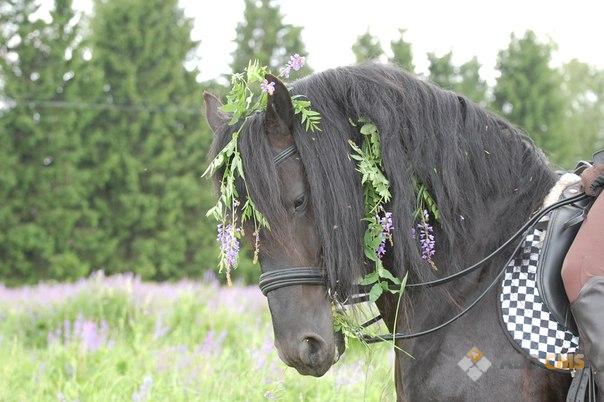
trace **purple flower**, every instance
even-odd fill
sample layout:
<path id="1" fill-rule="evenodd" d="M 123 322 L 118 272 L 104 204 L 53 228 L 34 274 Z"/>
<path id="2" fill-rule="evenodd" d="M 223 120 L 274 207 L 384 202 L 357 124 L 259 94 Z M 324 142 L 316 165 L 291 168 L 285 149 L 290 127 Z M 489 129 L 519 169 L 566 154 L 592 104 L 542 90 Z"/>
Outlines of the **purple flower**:
<path id="1" fill-rule="evenodd" d="M 288 63 L 284 68 L 281 69 L 280 74 L 282 76 L 286 78 L 290 78 L 289 77 L 291 71 L 291 67 Z"/>
<path id="2" fill-rule="evenodd" d="M 300 55 L 296 53 L 290 57 L 290 59 L 288 63 L 288 67 L 289 67 L 295 71 L 298 71 L 304 66 L 305 62 L 305 57 L 301 56 Z"/>
<path id="3" fill-rule="evenodd" d="M 260 85 L 261 90 L 269 95 L 271 95 L 274 93 L 275 87 L 275 83 L 273 82 L 269 82 L 266 78 Z"/>
<path id="4" fill-rule="evenodd" d="M 217 227 L 218 231 L 217 240 L 220 244 L 221 252 L 223 256 L 224 260 L 227 265 L 227 268 L 230 268 L 236 265 L 240 246 L 239 242 L 236 237 L 236 233 L 238 233 L 240 229 L 236 228 L 229 224 L 224 228 L 220 223 Z"/>
<path id="5" fill-rule="evenodd" d="M 96 322 L 90 321 L 84 321 L 82 325 L 80 336 L 82 346 L 87 350 L 92 351 L 96 351 L 101 347 L 106 344 L 108 332 L 108 325 L 104 320 L 98 327 Z"/>
<path id="6" fill-rule="evenodd" d="M 170 331 L 170 327 L 166 326 L 163 321 L 162 317 L 161 316 L 156 319 L 155 323 L 154 332 L 154 337 L 155 339 L 159 339 L 163 337 Z"/>
<path id="7" fill-rule="evenodd" d="M 392 234 L 391 233 L 393 229 L 392 213 L 390 212 L 385 212 L 384 216 L 380 219 L 380 222 L 383 228 L 383 231 L 388 234 Z"/>
<path id="8" fill-rule="evenodd" d="M 138 390 L 133 393 L 132 398 L 132 402 L 141 402 L 146 401 L 149 395 L 153 381 L 152 376 L 148 375 L 144 377 L 143 381 Z"/>
<path id="9" fill-rule="evenodd" d="M 423 210 L 421 222 L 417 223 L 415 231 L 412 228 L 412 235 L 415 239 L 417 233 L 419 233 L 419 241 L 421 252 L 421 256 L 424 260 L 433 264 L 431 257 L 435 254 L 435 240 L 433 232 L 433 227 L 429 223 L 429 216 L 427 210 Z"/>
<path id="10" fill-rule="evenodd" d="M 215 272 L 213 270 L 209 269 L 210 270 L 205 271 L 203 275 L 203 282 L 208 284 L 213 287 L 219 285 L 219 281 L 217 276 Z"/>
<path id="11" fill-rule="evenodd" d="M 305 62 L 305 57 L 301 56 L 297 54 L 291 55 L 290 59 L 286 65 L 286 66 L 281 69 L 280 75 L 286 78 L 289 78 L 291 70 L 298 71 L 304 66 Z"/>
<path id="12" fill-rule="evenodd" d="M 218 353 L 221 349 L 223 344 L 226 337 L 226 332 L 224 331 L 220 332 L 217 337 L 213 330 L 210 330 L 207 334 L 202 344 L 198 348 L 198 353 L 207 356 L 214 355 Z"/>
<path id="13" fill-rule="evenodd" d="M 385 255 L 386 251 L 386 241 L 392 239 L 393 224 L 392 217 L 392 212 L 385 212 L 383 217 L 379 218 L 380 223 L 382 227 L 381 240 L 380 244 L 376 252 L 377 256 L 381 259 Z"/>

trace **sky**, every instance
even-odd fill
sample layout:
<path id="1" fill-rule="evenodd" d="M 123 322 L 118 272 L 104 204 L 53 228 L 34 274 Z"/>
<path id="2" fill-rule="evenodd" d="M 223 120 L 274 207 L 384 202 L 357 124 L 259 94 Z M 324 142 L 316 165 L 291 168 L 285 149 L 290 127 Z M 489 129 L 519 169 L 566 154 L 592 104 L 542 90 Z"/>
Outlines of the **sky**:
<path id="1" fill-rule="evenodd" d="M 520 34 L 531 28 L 544 41 L 551 39 L 557 43 L 558 49 L 552 63 L 556 65 L 575 58 L 604 68 L 604 25 L 603 20 L 604 0 L 551 1 L 535 0 L 510 0 L 502 1 L 474 0 L 436 1 L 350 0 L 346 1 L 314 0 L 278 0 L 285 22 L 305 27 L 302 34 L 309 55 L 307 61 L 317 71 L 355 62 L 351 47 L 358 36 L 368 30 L 379 37 L 383 48 L 389 48 L 390 41 L 397 38 L 399 27 L 407 30 L 405 39 L 413 44 L 414 61 L 419 72 L 427 72 L 427 52 L 434 52 L 440 56 L 452 50 L 454 63 L 461 64 L 475 55 L 483 66 L 480 74 L 492 83 L 496 75 L 494 68 L 498 50 L 507 47 L 512 32 Z M 186 14 L 195 20 L 194 38 L 201 41 L 199 52 L 201 77 L 208 80 L 229 72 L 230 55 L 234 49 L 235 27 L 243 17 L 243 0 L 180 0 Z"/>
<path id="2" fill-rule="evenodd" d="M 414 61 L 417 72 L 426 73 L 428 64 L 426 53 L 433 52 L 440 56 L 452 50 L 454 63 L 461 64 L 476 55 L 482 66 L 481 75 L 492 84 L 496 77 L 495 64 L 498 51 L 508 45 L 512 31 L 520 35 L 528 29 L 534 30 L 542 41 L 553 40 L 558 46 L 552 63 L 557 66 L 573 58 L 604 68 L 604 25 L 603 20 L 604 0 L 549 1 L 539 0 L 509 0 L 503 1 L 475 0 L 436 1 L 352 0 L 343 1 L 327 0 L 274 0 L 280 6 L 285 22 L 304 27 L 302 35 L 308 54 L 307 62 L 317 71 L 355 62 L 351 47 L 357 37 L 368 30 L 379 38 L 383 48 L 388 49 L 390 41 L 396 39 L 400 28 L 406 29 L 405 39 L 413 45 Z M 194 19 L 193 39 L 200 41 L 198 60 L 201 80 L 212 79 L 230 72 L 229 66 L 234 48 L 235 27 L 243 18 L 243 0 L 179 0 L 187 16 Z M 76 7 L 84 11 L 90 11 L 92 0 L 75 0 Z"/>

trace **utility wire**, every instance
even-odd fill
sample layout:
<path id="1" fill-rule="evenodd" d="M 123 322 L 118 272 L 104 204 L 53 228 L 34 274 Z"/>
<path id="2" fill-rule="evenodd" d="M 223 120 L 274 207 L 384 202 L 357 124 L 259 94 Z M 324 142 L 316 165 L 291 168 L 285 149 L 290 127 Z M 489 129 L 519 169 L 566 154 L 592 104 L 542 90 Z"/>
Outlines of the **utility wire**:
<path id="1" fill-rule="evenodd" d="M 191 115 L 201 115 L 201 108 L 192 108 L 175 105 L 153 105 L 131 104 L 101 103 L 80 102 L 49 100 L 23 99 L 18 99 L 7 102 L 8 105 L 17 105 L 33 107 L 60 109 L 83 110 L 111 110 L 125 112 L 148 112 L 171 113 L 178 112 Z"/>

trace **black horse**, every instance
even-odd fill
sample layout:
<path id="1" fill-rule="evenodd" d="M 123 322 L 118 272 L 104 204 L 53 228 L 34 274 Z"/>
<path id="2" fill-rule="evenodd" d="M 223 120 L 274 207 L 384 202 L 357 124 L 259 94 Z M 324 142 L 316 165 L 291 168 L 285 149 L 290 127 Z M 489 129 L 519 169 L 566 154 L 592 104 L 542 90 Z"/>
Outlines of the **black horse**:
<path id="1" fill-rule="evenodd" d="M 272 76 L 277 85 L 264 113 L 258 113 L 246 119 L 239 142 L 249 193 L 241 185 L 240 193 L 251 197 L 272 227 L 260 235 L 262 272 L 302 266 L 322 267 L 328 279 L 326 286 L 299 285 L 280 288 L 268 294 L 276 347 L 282 360 L 303 374 L 322 376 L 342 352 L 341 338 L 333 330 L 331 298 L 343 300 L 358 291 L 358 279 L 372 270 L 363 256 L 363 192 L 348 140 L 361 143 L 361 134 L 351 123 L 365 117 L 379 127 L 384 170 L 390 182 L 393 199 L 386 209 L 393 212 L 394 240 L 385 257 L 384 264 L 399 279 L 408 273 L 408 283 L 423 282 L 446 276 L 481 259 L 514 233 L 540 204 L 557 177 L 540 151 L 516 128 L 462 96 L 435 87 L 392 66 L 369 64 L 328 70 L 294 82 L 290 90 Z M 398 400 L 470 400 L 475 401 L 564 400 L 571 376 L 543 369 L 525 360 L 509 343 L 499 323 L 496 292 L 492 292 L 478 306 L 456 322 L 435 333 L 411 340 L 397 342 L 398 347 L 410 353 L 413 358 L 397 350 L 394 366 Z M 440 287 L 408 289 L 400 308 L 396 332 L 409 332 L 430 328 L 447 320 L 476 298 L 493 279 L 512 249 L 480 270 Z M 410 234 L 416 206 L 413 177 L 425 184 L 437 202 L 442 220 L 433 223 L 436 239 L 435 270 L 421 258 L 417 243 Z M 228 142 L 235 127 L 228 126 L 215 97 L 205 94 L 207 117 L 215 135 L 211 153 L 212 158 Z M 321 115 L 321 132 L 307 133 L 294 114 L 290 94 L 303 94 Z M 470 349 L 477 347 L 492 365 L 476 382 L 456 365 Z M 395 318 L 397 297 L 384 293 L 376 303 L 391 332 Z M 274 156 L 294 143 L 298 152 L 277 165 L 273 163 Z"/>

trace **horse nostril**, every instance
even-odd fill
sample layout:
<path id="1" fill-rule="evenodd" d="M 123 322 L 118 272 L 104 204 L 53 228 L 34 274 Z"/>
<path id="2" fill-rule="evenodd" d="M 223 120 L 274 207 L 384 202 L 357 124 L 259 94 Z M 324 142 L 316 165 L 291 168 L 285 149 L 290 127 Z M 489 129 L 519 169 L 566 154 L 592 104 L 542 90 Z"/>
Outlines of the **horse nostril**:
<path id="1" fill-rule="evenodd" d="M 326 350 L 326 346 L 325 342 L 321 337 L 313 335 L 302 338 L 300 346 L 300 357 L 302 361 L 307 365 L 312 367 L 313 366 L 319 365 L 322 363 L 324 351 Z"/>

